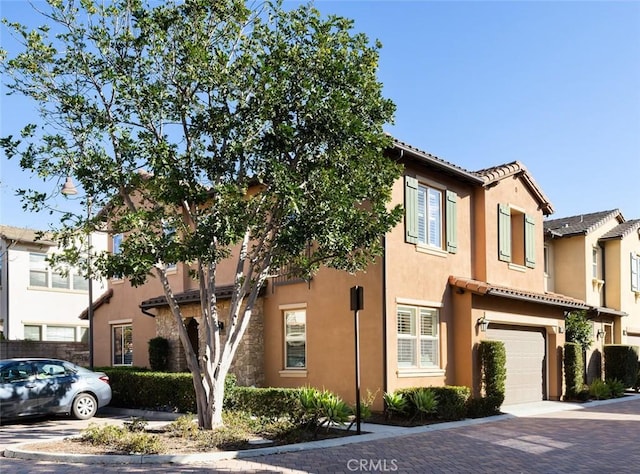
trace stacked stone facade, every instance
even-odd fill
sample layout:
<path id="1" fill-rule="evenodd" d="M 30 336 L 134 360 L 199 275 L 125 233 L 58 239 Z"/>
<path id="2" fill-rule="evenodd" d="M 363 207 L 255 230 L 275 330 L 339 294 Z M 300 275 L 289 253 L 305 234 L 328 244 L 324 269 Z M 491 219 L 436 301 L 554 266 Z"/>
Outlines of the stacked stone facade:
<path id="1" fill-rule="evenodd" d="M 263 365 L 264 353 L 264 320 L 262 299 L 258 299 L 253 309 L 250 323 L 241 341 L 230 370 L 237 377 L 238 385 L 264 387 L 264 369 Z M 159 308 L 156 317 L 157 335 L 168 340 L 170 348 L 170 356 L 169 371 L 187 371 L 186 357 L 180 341 L 175 319 L 168 306 Z M 198 325 L 199 358 L 203 357 L 205 345 L 205 336 L 199 302 L 181 306 L 184 319 L 187 325 L 192 318 Z M 218 300 L 218 306 L 219 318 L 224 326 L 221 332 L 221 340 L 223 344 L 226 340 L 229 317 L 229 300 Z"/>

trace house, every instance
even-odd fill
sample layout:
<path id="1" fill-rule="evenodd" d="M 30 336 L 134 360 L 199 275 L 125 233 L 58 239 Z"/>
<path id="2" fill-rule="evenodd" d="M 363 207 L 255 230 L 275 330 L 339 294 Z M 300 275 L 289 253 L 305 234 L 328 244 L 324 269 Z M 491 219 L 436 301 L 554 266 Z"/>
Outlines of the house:
<path id="1" fill-rule="evenodd" d="M 66 273 L 50 267 L 45 259 L 59 249 L 56 244 L 45 236 L 41 238 L 36 230 L 0 225 L 0 324 L 4 338 L 10 340 L 61 341 L 87 342 L 88 321 L 82 321 L 79 317 L 82 311 L 88 307 L 88 281 L 72 268 Z M 107 234 L 94 234 L 91 240 L 95 249 L 106 249 Z M 96 299 L 108 288 L 105 280 L 94 280 L 92 286 Z"/>
<path id="2" fill-rule="evenodd" d="M 563 293 L 585 301 L 590 306 L 586 316 L 592 321 L 594 343 L 587 355 L 588 380 L 601 376 L 601 353 L 603 344 L 628 344 L 640 346 L 640 219 L 626 221 L 619 209 L 614 209 L 545 221 L 545 277 L 547 289 Z"/>
<path id="3" fill-rule="evenodd" d="M 249 334 L 232 370 L 241 373 L 240 383 L 282 387 L 316 386 L 330 389 L 348 401 L 354 402 L 355 344 L 354 316 L 350 308 L 350 287 L 364 287 L 364 307 L 359 316 L 360 390 L 378 394 L 374 407 L 381 408 L 381 393 L 412 386 L 464 385 L 472 388 L 475 395 L 480 395 L 479 369 L 476 355 L 478 342 L 487 339 L 504 341 L 507 353 L 507 383 L 505 404 L 559 398 L 563 395 L 561 349 L 564 343 L 564 317 L 570 311 L 589 308 L 583 300 L 546 291 L 544 273 L 544 245 L 543 218 L 553 212 L 551 204 L 524 165 L 516 162 L 472 172 L 396 140 L 386 155 L 404 165 L 404 176 L 393 185 L 393 202 L 405 204 L 405 220 L 384 237 L 384 254 L 363 272 L 353 275 L 323 267 L 310 281 L 276 278 L 270 280 L 254 312 Z M 114 292 L 110 304 L 96 308 L 94 323 L 96 329 L 95 356 L 97 365 L 148 365 L 147 341 L 156 334 L 169 338 L 174 350 L 174 369 L 184 369 L 174 324 L 158 282 L 152 280 L 141 288 L 134 288 L 125 280 L 111 280 L 110 287 Z M 178 263 L 170 276 L 174 291 L 184 313 L 192 342 L 201 341 L 198 295 L 195 282 L 188 277 L 188 268 Z M 233 262 L 224 262 L 218 267 L 218 297 L 224 313 L 234 269 Z M 113 236 L 111 248 L 115 252 L 123 236 Z"/>

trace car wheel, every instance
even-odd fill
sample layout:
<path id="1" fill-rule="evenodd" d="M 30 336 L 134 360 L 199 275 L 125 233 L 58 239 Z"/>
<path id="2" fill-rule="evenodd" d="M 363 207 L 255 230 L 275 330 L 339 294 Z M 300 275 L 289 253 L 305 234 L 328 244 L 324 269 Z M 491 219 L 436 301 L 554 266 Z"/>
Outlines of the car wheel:
<path id="1" fill-rule="evenodd" d="M 81 393 L 74 399 L 72 407 L 72 413 L 75 418 L 82 420 L 86 420 L 92 418 L 95 414 L 98 408 L 97 401 L 93 395 L 86 393 Z"/>

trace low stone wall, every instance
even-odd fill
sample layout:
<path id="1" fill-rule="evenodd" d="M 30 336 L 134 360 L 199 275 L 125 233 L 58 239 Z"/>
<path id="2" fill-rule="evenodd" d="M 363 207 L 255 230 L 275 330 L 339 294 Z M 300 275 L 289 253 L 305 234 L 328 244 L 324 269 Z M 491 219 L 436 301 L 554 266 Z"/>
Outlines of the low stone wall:
<path id="1" fill-rule="evenodd" d="M 29 341 L 28 340 L 12 340 L 8 341 L 0 341 L 0 359 L 27 357 L 31 358 L 35 357 L 52 358 L 67 360 L 81 366 L 88 366 L 89 362 L 89 355 L 88 344 L 80 342 Z"/>

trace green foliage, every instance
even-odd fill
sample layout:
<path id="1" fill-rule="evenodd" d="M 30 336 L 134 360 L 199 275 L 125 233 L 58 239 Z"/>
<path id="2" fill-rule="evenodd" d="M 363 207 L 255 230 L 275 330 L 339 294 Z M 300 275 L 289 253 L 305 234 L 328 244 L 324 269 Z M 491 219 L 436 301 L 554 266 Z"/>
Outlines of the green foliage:
<path id="1" fill-rule="evenodd" d="M 244 387 L 237 386 L 233 391 L 233 401 L 227 408 L 237 411 L 245 412 L 257 417 L 261 417 L 273 420 L 283 418 L 289 418 L 296 419 L 301 417 L 303 408 L 300 404 L 300 397 L 299 393 L 300 389 L 284 388 L 266 388 Z"/>
<path id="2" fill-rule="evenodd" d="M 468 387 L 454 386 L 445 386 L 443 387 L 414 387 L 401 389 L 395 392 L 393 396 L 402 396 L 406 401 L 405 414 L 410 419 L 414 418 L 420 414 L 414 400 L 414 392 L 429 391 L 433 393 L 437 400 L 437 405 L 434 415 L 439 419 L 448 421 L 466 418 L 467 402 L 470 396 L 470 390 Z"/>
<path id="3" fill-rule="evenodd" d="M 237 267 L 247 269 L 232 297 L 237 323 L 230 327 L 225 344 L 243 337 L 244 323 L 267 276 L 282 271 L 308 276 L 322 265 L 352 272 L 366 267 L 382 250 L 380 238 L 402 219 L 402 207 L 390 205 L 392 185 L 401 175 L 401 167 L 383 154 L 392 142 L 382 128 L 393 119 L 394 104 L 382 96 L 382 85 L 376 77 L 380 44 L 353 30 L 353 21 L 336 16 L 323 17 L 311 4 L 284 10 L 280 1 L 265 2 L 256 11 L 242 0 L 171 2 L 120 0 L 108 2 L 85 0 L 78 2 L 50 2 L 42 8 L 49 28 L 32 30 L 8 19 L 5 24 L 23 43 L 23 50 L 0 64 L 8 92 L 30 97 L 41 114 L 38 125 L 25 124 L 20 137 L 11 136 L 0 139 L 4 154 L 47 183 L 70 175 L 84 194 L 64 215 L 53 237 L 66 251 L 59 260 L 89 270 L 75 244 L 93 231 L 105 228 L 125 236 L 118 252 L 94 252 L 90 271 L 94 276 L 125 277 L 133 286 L 144 284 L 152 274 L 164 284 L 166 297 L 178 305 L 170 288 L 165 263 L 190 262 L 202 287 L 201 301 L 208 301 L 216 286 L 214 264 L 230 256 L 232 247 L 248 241 Z M 205 381 L 227 376 L 224 372 L 203 374 L 212 367 L 228 367 L 231 361 L 210 360 L 203 369 L 196 364 L 191 346 L 184 347 L 200 405 L 214 408 L 223 386 L 205 387 Z M 49 193 L 36 189 L 20 190 L 28 211 L 51 206 Z M 210 354 L 231 354 L 217 347 L 208 347 Z M 198 417 L 203 427 L 212 428 L 213 421 Z M 217 346 L 222 341 L 214 336 L 206 344 Z M 242 313 L 238 302 L 245 300 L 248 306 Z"/>
<path id="4" fill-rule="evenodd" d="M 385 412 L 389 418 L 391 415 L 402 415 L 406 413 L 407 409 L 407 401 L 405 398 L 403 393 L 397 392 L 392 392 L 390 393 L 384 393 L 383 397 L 385 405 Z"/>
<path id="5" fill-rule="evenodd" d="M 115 368 L 111 367 L 102 369 L 109 377 L 113 395 L 111 405 L 118 407 L 135 408 L 186 413 L 195 413 L 196 409 L 195 395 L 191 373 L 165 373 L 140 370 Z"/>
<path id="6" fill-rule="evenodd" d="M 589 394 L 597 400 L 607 399 L 611 397 L 611 393 L 610 388 L 606 382 L 600 379 L 595 379 L 589 387 Z"/>
<path id="7" fill-rule="evenodd" d="M 416 415 L 421 419 L 437 412 L 438 400 L 434 391 L 426 387 L 425 389 L 413 391 L 411 395 L 411 401 L 416 411 Z"/>
<path id="8" fill-rule="evenodd" d="M 376 397 L 379 392 L 379 389 L 374 392 L 367 388 L 367 396 L 363 399 L 361 399 L 360 408 L 360 415 L 362 420 L 365 420 L 371 417 L 372 414 L 371 407 L 374 402 Z M 357 411 L 355 405 L 352 409 L 353 413 Z"/>
<path id="9" fill-rule="evenodd" d="M 606 379 L 617 379 L 623 383 L 625 387 L 633 387 L 636 381 L 638 366 L 638 347 L 627 345 L 605 345 L 603 349 L 604 361 L 604 368 Z"/>
<path id="10" fill-rule="evenodd" d="M 487 400 L 487 410 L 495 414 L 499 413 L 500 408 L 504 400 L 505 394 L 506 370 L 506 350 L 502 341 L 480 341 L 478 351 L 480 362 L 482 386 L 484 391 L 484 396 Z"/>
<path id="11" fill-rule="evenodd" d="M 625 387 L 624 383 L 617 379 L 613 379 L 611 380 L 607 380 L 606 383 L 609 389 L 611 397 L 618 398 L 624 396 Z"/>
<path id="12" fill-rule="evenodd" d="M 159 336 L 149 340 L 148 342 L 149 362 L 151 370 L 160 372 L 165 371 L 168 369 L 170 357 L 170 348 L 169 341 L 165 338 Z"/>
<path id="13" fill-rule="evenodd" d="M 327 390 L 321 390 L 311 387 L 305 387 L 298 391 L 299 402 L 303 410 L 302 422 L 307 428 L 316 431 L 323 426 L 327 428 L 344 425 L 345 423 L 349 422 L 353 413 L 351 408 L 338 396 Z"/>
<path id="14" fill-rule="evenodd" d="M 565 341 L 575 343 L 581 347 L 582 351 L 587 351 L 593 342 L 591 337 L 592 333 L 592 323 L 587 319 L 585 310 L 572 311 L 565 319 Z"/>
<path id="15" fill-rule="evenodd" d="M 566 342 L 564 346 L 564 370 L 566 390 L 566 398 L 571 399 L 576 399 L 583 388 L 584 372 L 584 362 L 582 352 L 582 346 L 576 342 Z"/>
<path id="16" fill-rule="evenodd" d="M 157 454 L 163 451 L 164 446 L 160 438 L 156 435 L 138 431 L 131 431 L 123 427 L 119 427 L 112 425 L 107 425 L 99 426 L 93 422 L 89 427 L 82 431 L 80 437 L 82 441 L 88 442 L 94 445 L 105 446 L 111 448 L 116 452 L 127 454 Z"/>

